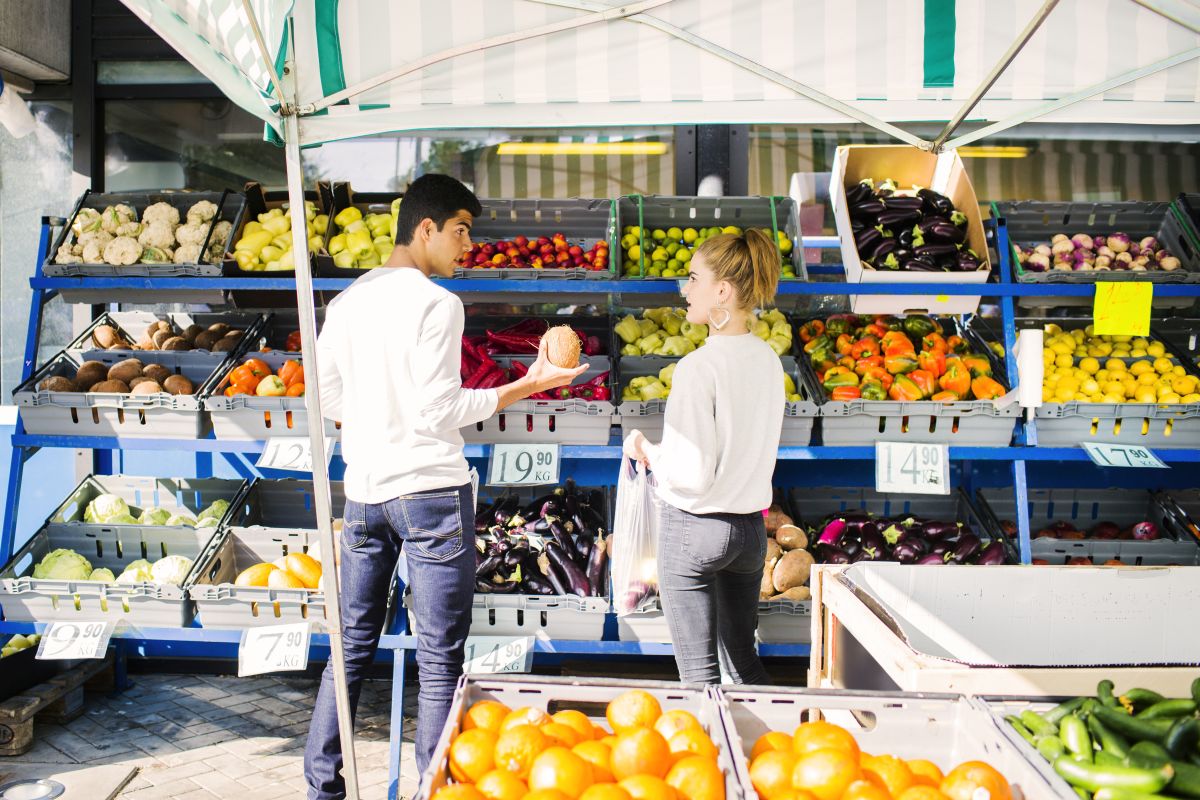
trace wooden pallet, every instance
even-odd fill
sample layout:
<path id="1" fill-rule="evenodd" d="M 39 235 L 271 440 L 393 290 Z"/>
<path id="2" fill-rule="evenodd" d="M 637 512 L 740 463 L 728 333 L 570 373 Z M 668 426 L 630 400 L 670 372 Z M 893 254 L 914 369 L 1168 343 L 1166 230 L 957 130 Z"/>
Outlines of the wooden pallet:
<path id="1" fill-rule="evenodd" d="M 102 685 L 112 683 L 113 652 L 111 648 L 104 658 L 83 661 L 50 679 L 0 704 L 0 757 L 20 755 L 29 750 L 33 743 L 34 719 L 52 723 L 66 723 L 80 716 L 83 710 L 85 684 L 98 676 Z"/>

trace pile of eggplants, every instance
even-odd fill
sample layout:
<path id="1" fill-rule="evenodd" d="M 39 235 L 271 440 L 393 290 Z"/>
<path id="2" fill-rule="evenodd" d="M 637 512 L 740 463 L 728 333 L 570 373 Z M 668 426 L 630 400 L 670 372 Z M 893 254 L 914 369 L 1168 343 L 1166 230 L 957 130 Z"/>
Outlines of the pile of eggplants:
<path id="1" fill-rule="evenodd" d="M 909 515 L 894 518 L 875 516 L 861 510 L 848 510 L 825 518 L 818 526 L 809 528 L 812 553 L 819 563 L 844 564 L 865 561 L 884 561 L 908 564 L 956 564 L 999 565 L 1009 561 L 1003 543 L 998 540 L 987 542 L 977 535 L 967 523 L 931 520 Z"/>
<path id="2" fill-rule="evenodd" d="M 872 179 L 865 179 L 845 190 L 852 231 L 860 259 L 867 268 L 882 271 L 947 272 L 972 272 L 981 268 L 981 257 L 966 245 L 968 218 L 955 208 L 950 198 L 930 189 L 901 190 L 890 178 L 876 187 Z"/>
<path id="3" fill-rule="evenodd" d="M 606 595 L 608 558 L 604 510 L 606 506 L 604 491 L 597 489 L 583 490 L 569 480 L 564 485 L 525 504 L 515 494 L 502 494 L 489 504 L 481 504 L 475 519 L 476 543 L 476 588 L 478 592 L 500 594 L 567 595 L 600 597 Z"/>

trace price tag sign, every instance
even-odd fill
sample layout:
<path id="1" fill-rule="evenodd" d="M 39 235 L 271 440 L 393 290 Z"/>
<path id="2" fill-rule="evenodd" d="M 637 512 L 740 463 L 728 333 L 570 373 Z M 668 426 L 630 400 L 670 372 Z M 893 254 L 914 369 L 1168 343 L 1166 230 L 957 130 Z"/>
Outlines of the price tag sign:
<path id="1" fill-rule="evenodd" d="M 101 659 L 106 652 L 114 627 L 112 622 L 92 621 L 94 622 L 55 622 L 45 631 L 40 641 L 35 658 L 41 660 Z"/>
<path id="2" fill-rule="evenodd" d="M 305 670 L 308 662 L 310 635 L 310 623 L 304 622 L 244 629 L 240 640 L 238 660 L 238 677 L 283 671 Z"/>
<path id="3" fill-rule="evenodd" d="M 311 473 L 313 461 L 311 439 L 306 436 L 269 437 L 263 451 L 256 463 L 258 467 L 263 468 Z M 332 457 L 334 446 L 334 439 L 326 436 L 325 445 L 325 453 L 327 466 Z"/>
<path id="4" fill-rule="evenodd" d="M 479 637 L 471 636 L 466 641 L 464 673 L 511 674 L 528 673 L 531 669 L 534 646 L 532 637 Z"/>
<path id="5" fill-rule="evenodd" d="M 1095 334 L 1100 335 L 1120 335 L 1145 336 L 1149 334 L 1149 329 L 1153 291 L 1152 282 L 1096 282 L 1093 313 Z"/>
<path id="6" fill-rule="evenodd" d="M 1105 467 L 1164 468 L 1169 468 L 1147 448 L 1138 446 L 1114 444 L 1082 443 L 1083 447 L 1092 461 L 1098 466 Z"/>
<path id="7" fill-rule="evenodd" d="M 878 442 L 876 446 L 876 490 L 880 492 L 895 492 L 949 495 L 950 491 L 948 446 L 939 444 Z"/>
<path id="8" fill-rule="evenodd" d="M 560 446 L 556 444 L 497 444 L 493 446 L 489 467 L 487 484 L 495 486 L 513 486 L 558 484 L 559 480 L 560 458 Z"/>

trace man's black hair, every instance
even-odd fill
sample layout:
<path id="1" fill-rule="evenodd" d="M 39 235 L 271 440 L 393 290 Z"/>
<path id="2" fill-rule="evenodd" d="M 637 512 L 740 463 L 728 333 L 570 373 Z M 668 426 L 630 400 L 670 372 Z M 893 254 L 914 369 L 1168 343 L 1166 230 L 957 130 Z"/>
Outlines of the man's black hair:
<path id="1" fill-rule="evenodd" d="M 474 218 L 482 215 L 482 207 L 475 194 L 458 180 L 448 175 L 431 173 L 417 178 L 405 193 L 399 209 L 395 245 L 410 245 L 416 228 L 423 219 L 430 218 L 440 231 L 446 222 L 460 211 L 466 209 Z"/>

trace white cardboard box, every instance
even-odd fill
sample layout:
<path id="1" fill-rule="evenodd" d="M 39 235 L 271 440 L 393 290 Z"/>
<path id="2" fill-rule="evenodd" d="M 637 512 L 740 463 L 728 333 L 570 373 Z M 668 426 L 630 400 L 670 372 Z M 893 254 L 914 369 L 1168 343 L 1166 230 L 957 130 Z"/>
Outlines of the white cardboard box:
<path id="1" fill-rule="evenodd" d="M 848 283 L 985 283 L 991 275 L 985 236 L 977 198 L 960 156 L 956 151 L 946 151 L 937 155 L 909 146 L 883 145 L 849 145 L 836 148 L 831 174 L 830 195 Z M 855 184 L 867 177 L 879 182 L 890 177 L 903 187 L 915 185 L 929 187 L 947 196 L 968 219 L 967 245 L 979 255 L 984 266 L 974 272 L 931 273 L 898 271 L 878 271 L 864 267 L 858 255 L 847 204 L 845 186 Z M 865 314 L 918 312 L 937 314 L 975 313 L 981 300 L 981 296 L 931 295 L 857 295 L 850 298 L 852 312 Z"/>
<path id="2" fill-rule="evenodd" d="M 1119 690 L 1148 685 L 1167 695 L 1186 696 L 1200 664 L 1200 626 L 1186 624 L 1190 610 L 1200 605 L 1200 567 L 1105 567 L 1049 566 L 937 567 L 866 563 L 841 568 L 825 566 L 814 568 L 812 686 L 954 692 L 987 695 L 1051 696 L 1092 694 L 1099 679 L 1112 679 Z"/>

